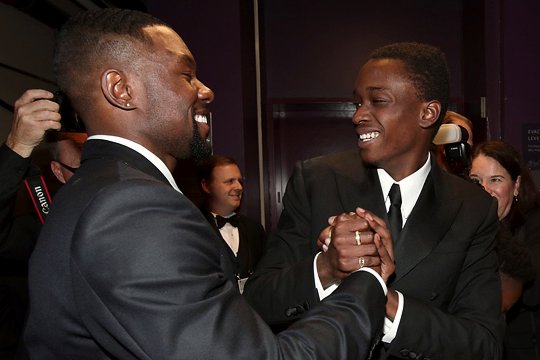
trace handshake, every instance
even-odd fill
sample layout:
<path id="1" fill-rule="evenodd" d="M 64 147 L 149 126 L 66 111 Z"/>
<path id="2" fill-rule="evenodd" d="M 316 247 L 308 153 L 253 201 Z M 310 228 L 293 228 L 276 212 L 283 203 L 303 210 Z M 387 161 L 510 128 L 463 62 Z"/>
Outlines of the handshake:
<path id="1" fill-rule="evenodd" d="M 323 287 L 335 279 L 342 279 L 363 267 L 370 267 L 380 275 L 386 283 L 395 270 L 393 246 L 391 235 L 384 221 L 373 214 L 361 208 L 357 208 L 356 212 L 330 217 L 328 221 L 330 225 L 321 232 L 317 244 L 323 251 L 317 259 L 317 269 L 320 281 Z"/>

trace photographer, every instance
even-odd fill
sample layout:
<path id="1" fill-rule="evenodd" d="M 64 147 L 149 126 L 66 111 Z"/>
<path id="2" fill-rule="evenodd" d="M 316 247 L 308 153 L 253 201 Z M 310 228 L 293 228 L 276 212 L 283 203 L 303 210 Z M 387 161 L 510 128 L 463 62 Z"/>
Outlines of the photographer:
<path id="1" fill-rule="evenodd" d="M 28 300 L 26 280 L 28 261 L 40 231 L 43 218 L 38 212 L 21 216 L 14 217 L 13 212 L 18 192 L 26 181 L 33 179 L 43 182 L 38 166 L 32 163 L 30 157 L 35 147 L 39 145 L 49 129 L 59 130 L 61 126 L 60 122 L 59 105 L 52 101 L 53 93 L 43 90 L 28 90 L 15 102 L 12 128 L 4 144 L 0 145 L 0 354 L 3 359 L 11 355 L 17 344 L 23 324 Z M 47 137 L 53 158 L 51 169 L 60 182 L 64 183 L 73 174 L 68 170 L 79 167 L 82 142 L 86 139 L 86 134 L 60 133 L 50 131 Z M 46 189 L 41 185 L 39 195 L 48 196 Z M 48 208 L 48 199 L 44 198 L 45 204 Z"/>

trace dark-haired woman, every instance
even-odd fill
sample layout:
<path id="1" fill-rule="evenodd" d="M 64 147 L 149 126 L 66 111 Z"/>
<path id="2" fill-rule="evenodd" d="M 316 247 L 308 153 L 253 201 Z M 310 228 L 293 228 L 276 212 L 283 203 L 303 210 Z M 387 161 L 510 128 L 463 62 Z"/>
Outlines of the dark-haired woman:
<path id="1" fill-rule="evenodd" d="M 473 149 L 471 170 L 469 175 L 472 181 L 476 182 L 498 200 L 498 213 L 502 231 L 508 231 L 528 247 L 533 265 L 540 271 L 540 203 L 538 190 L 535 185 L 529 170 L 525 165 L 521 155 L 509 144 L 499 141 L 489 141 L 478 145 Z M 506 350 L 505 359 L 540 359 L 540 281 L 536 280 L 524 288 L 522 298 L 511 310 L 507 315 Z"/>

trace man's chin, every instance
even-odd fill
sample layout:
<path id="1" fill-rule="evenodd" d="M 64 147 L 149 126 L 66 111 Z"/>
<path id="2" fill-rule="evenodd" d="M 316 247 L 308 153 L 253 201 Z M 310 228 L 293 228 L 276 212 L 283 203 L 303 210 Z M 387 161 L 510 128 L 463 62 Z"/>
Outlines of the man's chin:
<path id="1" fill-rule="evenodd" d="M 196 161 L 203 161 L 208 159 L 212 154 L 212 147 L 208 144 L 205 145 L 207 146 L 199 146 L 194 149 L 192 147 L 191 152 L 191 158 Z"/>

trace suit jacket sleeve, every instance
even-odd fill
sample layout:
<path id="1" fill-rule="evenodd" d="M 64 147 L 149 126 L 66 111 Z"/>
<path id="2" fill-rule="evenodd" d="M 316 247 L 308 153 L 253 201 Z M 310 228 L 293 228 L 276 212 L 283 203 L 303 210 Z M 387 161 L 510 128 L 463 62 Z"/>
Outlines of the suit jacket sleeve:
<path id="1" fill-rule="evenodd" d="M 32 166 L 30 158 L 23 158 L 14 152 L 4 144 L 0 148 L 0 254 L 14 258 L 27 259 L 33 248 L 41 226 L 38 221 L 29 215 L 18 217 L 13 217 L 13 212 L 18 193 L 21 188 L 26 175 L 30 167 Z"/>
<path id="2" fill-rule="evenodd" d="M 304 179 L 301 162 L 297 164 L 287 186 L 286 195 L 283 199 L 284 203 L 284 209 L 281 215 L 278 226 L 279 230 L 272 233 L 267 240 L 265 256 L 259 261 L 256 272 L 249 279 L 243 294 L 249 303 L 263 318 L 268 324 L 275 324 L 293 321 L 299 319 L 306 308 L 316 305 L 319 301 L 314 279 L 313 266 L 314 255 L 319 251 L 316 242 L 318 234 L 314 237 L 312 230 L 311 207 Z"/>
<path id="3" fill-rule="evenodd" d="M 77 223 L 71 250 L 70 268 L 76 305 L 90 334 L 111 357 L 126 359 L 212 359 L 218 354 L 220 359 L 363 359 L 369 354 L 372 342 L 381 329 L 384 312 L 384 294 L 376 279 L 370 274 L 356 274 L 345 281 L 338 291 L 291 328 L 275 337 L 265 323 L 248 305 L 219 266 L 219 242 L 214 232 L 191 202 L 165 185 L 158 186 L 142 180 L 130 180 L 103 190 L 87 207 Z"/>

